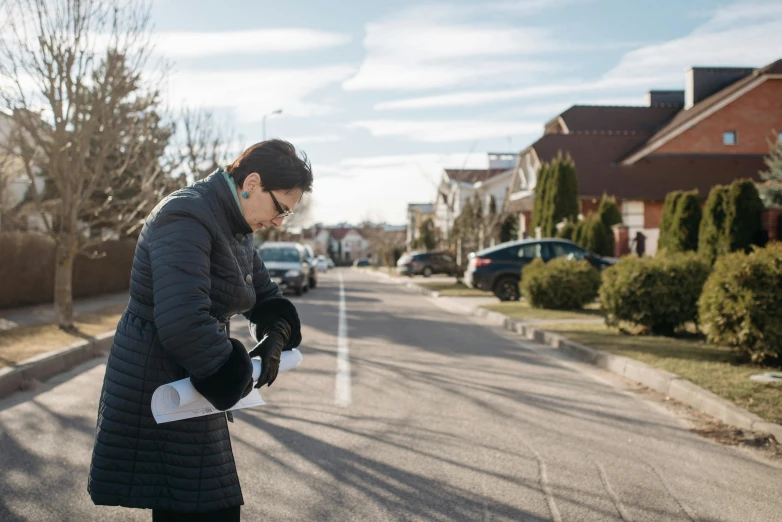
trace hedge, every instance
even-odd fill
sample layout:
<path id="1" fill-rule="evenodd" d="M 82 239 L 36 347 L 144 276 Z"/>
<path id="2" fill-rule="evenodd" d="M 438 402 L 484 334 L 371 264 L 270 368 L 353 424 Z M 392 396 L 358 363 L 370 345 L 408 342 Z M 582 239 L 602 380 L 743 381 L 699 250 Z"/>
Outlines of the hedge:
<path id="1" fill-rule="evenodd" d="M 55 246 L 54 241 L 47 236 L 31 233 L 0 233 L 0 308 L 7 308 L 53 302 L 54 294 Z M 129 288 L 130 273 L 135 249 L 135 240 L 111 241 L 104 243 L 97 249 L 106 255 L 95 260 L 80 255 L 75 260 L 73 278 L 73 298 L 88 297 L 107 293 L 120 292 Z"/>
<path id="2" fill-rule="evenodd" d="M 565 258 L 558 258 L 545 263 L 540 259 L 536 259 L 522 270 L 521 291 L 527 301 L 535 308 L 558 309 L 580 309 L 586 304 L 592 302 L 597 296 L 600 285 L 600 274 L 587 260 L 569 260 Z"/>
<path id="3" fill-rule="evenodd" d="M 718 258 L 713 271 L 706 283 L 699 301 L 700 324 L 711 342 L 735 348 L 753 362 L 782 365 L 782 243 L 776 242 L 747 254 L 743 252 L 737 252 Z"/>
<path id="4" fill-rule="evenodd" d="M 651 334 L 672 335 L 687 322 L 696 321 L 698 316 L 698 301 L 709 272 L 708 264 L 693 252 L 652 258 L 629 256 L 622 258 L 617 264 L 603 271 L 603 283 L 600 289 L 600 297 L 608 325 L 616 325 L 622 320 L 644 327 Z"/>

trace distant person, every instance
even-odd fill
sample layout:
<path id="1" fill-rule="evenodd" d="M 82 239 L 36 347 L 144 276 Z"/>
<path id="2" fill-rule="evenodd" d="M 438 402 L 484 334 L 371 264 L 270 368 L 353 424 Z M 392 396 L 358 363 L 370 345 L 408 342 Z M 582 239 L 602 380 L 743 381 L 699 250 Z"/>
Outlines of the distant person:
<path id="1" fill-rule="evenodd" d="M 158 424 L 153 418 L 150 404 L 152 393 L 161 385 L 189 376 L 196 389 L 220 411 L 232 406 L 253 389 L 251 357 L 260 357 L 263 371 L 255 387 L 273 384 L 278 373 L 281 351 L 298 347 L 302 339 L 297 311 L 271 279 L 253 244 L 252 233 L 263 228 L 280 226 L 284 218 L 292 214 L 303 193 L 311 191 L 313 179 L 309 163 L 286 141 L 270 140 L 251 146 L 235 161 L 204 179 L 165 198 L 149 215 L 138 240 L 131 274 L 129 303 L 117 327 L 108 361 L 98 409 L 97 431 L 87 487 L 94 504 L 151 509 L 153 521 L 240 521 L 240 506 L 244 503 L 230 442 L 227 422 L 233 420 L 229 412 Z M 238 313 L 250 320 L 250 333 L 257 341 L 268 335 L 263 344 L 249 353 L 243 344 L 230 336 L 229 320 Z"/>
<path id="2" fill-rule="evenodd" d="M 640 257 L 644 256 L 645 250 L 645 246 L 646 236 L 639 230 L 632 241 L 636 254 Z"/>

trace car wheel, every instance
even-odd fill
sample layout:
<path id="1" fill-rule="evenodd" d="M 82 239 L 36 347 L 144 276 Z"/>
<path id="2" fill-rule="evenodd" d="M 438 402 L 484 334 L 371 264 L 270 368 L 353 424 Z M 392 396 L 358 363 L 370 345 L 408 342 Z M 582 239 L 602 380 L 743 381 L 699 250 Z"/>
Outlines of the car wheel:
<path id="1" fill-rule="evenodd" d="M 304 289 L 303 284 L 302 286 L 296 287 L 294 291 L 294 292 L 296 296 L 300 296 L 304 293 Z"/>
<path id="2" fill-rule="evenodd" d="M 503 276 L 496 281 L 493 292 L 501 301 L 517 301 L 520 299 L 519 280 L 512 276 Z"/>
<path id="3" fill-rule="evenodd" d="M 431 276 L 433 273 L 432 269 L 429 267 L 425 267 L 422 272 L 422 275 L 427 278 Z"/>

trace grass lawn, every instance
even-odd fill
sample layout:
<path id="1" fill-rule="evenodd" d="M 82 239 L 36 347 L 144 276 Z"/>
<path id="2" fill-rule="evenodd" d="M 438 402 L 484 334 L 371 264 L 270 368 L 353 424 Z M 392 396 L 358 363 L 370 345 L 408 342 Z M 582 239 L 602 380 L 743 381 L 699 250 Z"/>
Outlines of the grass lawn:
<path id="1" fill-rule="evenodd" d="M 573 340 L 598 349 L 625 356 L 678 375 L 698 385 L 771 422 L 782 423 L 782 383 L 767 384 L 750 381 L 749 375 L 775 370 L 770 368 L 738 364 L 736 355 L 729 349 L 708 344 L 702 341 L 691 339 L 682 339 L 654 336 L 637 336 L 627 335 L 601 324 L 547 324 L 546 329 L 559 333 Z"/>
<path id="2" fill-rule="evenodd" d="M 484 306 L 484 308 L 494 311 L 502 313 L 516 320 L 543 321 L 549 319 L 553 320 L 574 319 L 601 319 L 602 316 L 598 302 L 589 304 L 582 310 L 553 310 L 533 308 L 525 301 L 518 302 L 504 302 L 497 304 Z"/>
<path id="3" fill-rule="evenodd" d="M 0 332 L 0 367 L 10 366 L 33 356 L 60 348 L 107 331 L 114 330 L 126 305 L 118 305 L 98 312 L 77 315 L 74 321 L 76 330 L 72 333 L 62 331 L 55 325 L 43 325 L 17 328 L 7 331 Z"/>
<path id="4" fill-rule="evenodd" d="M 493 296 L 493 293 L 467 287 L 462 283 L 455 283 L 451 281 L 424 281 L 410 280 L 420 286 L 430 290 L 439 292 L 440 296 L 457 297 L 489 297 Z"/>

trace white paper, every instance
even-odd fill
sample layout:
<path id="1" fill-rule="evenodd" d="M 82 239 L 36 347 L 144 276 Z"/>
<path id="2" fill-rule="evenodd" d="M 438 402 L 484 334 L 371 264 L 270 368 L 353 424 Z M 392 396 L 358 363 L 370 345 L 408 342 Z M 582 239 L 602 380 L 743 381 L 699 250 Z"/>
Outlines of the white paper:
<path id="1" fill-rule="evenodd" d="M 220 410 L 216 408 L 195 389 L 188 377 L 159 387 L 154 391 L 151 403 L 153 415 L 158 424 L 173 421 L 213 414 L 222 411 L 236 410 L 265 404 L 261 397 L 258 388 L 253 390 L 228 410 Z M 300 364 L 303 358 L 299 350 L 295 349 L 282 352 L 279 369 L 281 373 L 294 369 Z M 256 383 L 261 373 L 261 364 L 259 360 L 252 359 L 253 369 L 252 378 Z"/>

